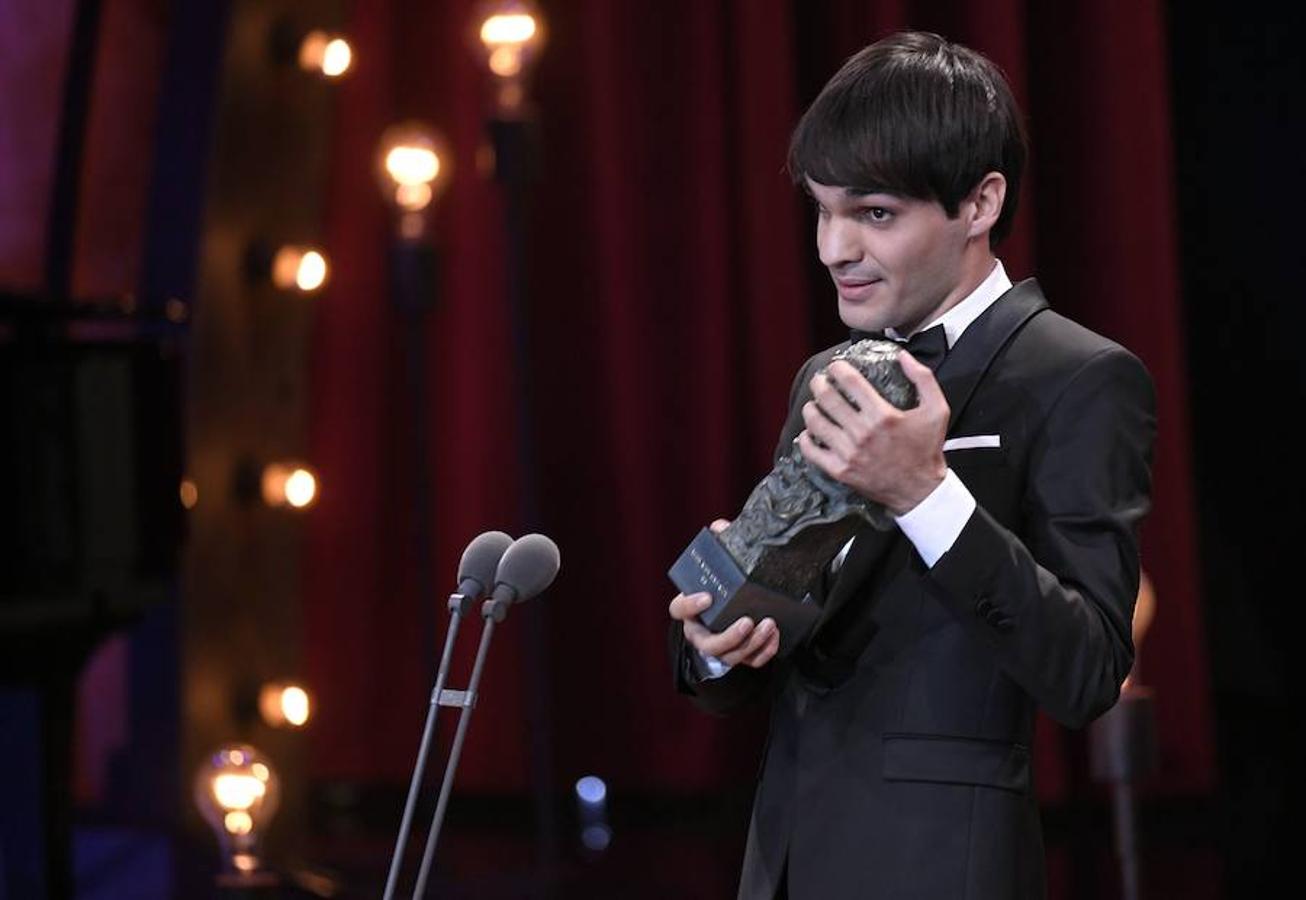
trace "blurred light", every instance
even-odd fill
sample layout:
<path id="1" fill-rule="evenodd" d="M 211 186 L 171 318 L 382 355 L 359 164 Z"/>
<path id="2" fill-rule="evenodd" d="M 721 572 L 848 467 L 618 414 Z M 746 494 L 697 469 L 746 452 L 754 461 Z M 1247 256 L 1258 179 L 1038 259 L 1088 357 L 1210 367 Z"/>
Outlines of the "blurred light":
<path id="1" fill-rule="evenodd" d="M 391 148 L 385 155 L 385 169 L 398 186 L 428 186 L 439 174 L 440 167 L 439 158 L 432 147 L 424 146 L 398 145 Z"/>
<path id="2" fill-rule="evenodd" d="M 497 47 L 489 53 L 488 64 L 494 75 L 507 78 L 518 75 L 522 68 L 522 53 L 520 47 L 510 46 Z"/>
<path id="3" fill-rule="evenodd" d="M 265 782 L 250 774 L 241 773 L 237 774 L 225 773 L 214 776 L 212 790 L 217 803 L 225 810 L 247 810 L 266 792 Z M 233 760 L 233 765 L 241 765 L 239 761 Z"/>
<path id="4" fill-rule="evenodd" d="M 317 497 L 317 483 L 315 475 L 309 468 L 289 463 L 271 463 L 263 469 L 260 486 L 262 498 L 267 505 L 273 507 L 290 506 L 299 510 L 310 506 Z"/>
<path id="5" fill-rule="evenodd" d="M 479 26 L 475 29 L 476 41 L 485 64 L 498 81 L 495 100 L 501 114 L 513 113 L 521 108 L 526 98 L 522 83 L 528 76 L 545 42 L 545 32 L 543 21 L 534 4 L 528 0 L 487 0 L 478 6 Z"/>
<path id="6" fill-rule="evenodd" d="M 610 844 L 612 833 L 610 828 L 603 824 L 593 824 L 585 827 L 582 831 L 581 839 L 583 844 L 587 849 L 598 852 L 606 850 Z"/>
<path id="7" fill-rule="evenodd" d="M 165 316 L 171 322 L 178 324 L 184 322 L 188 318 L 189 312 L 188 308 L 185 302 L 177 298 L 170 298 L 166 301 L 165 308 Z"/>
<path id="8" fill-rule="evenodd" d="M 300 67 L 307 71 L 316 71 L 329 78 L 341 77 L 350 67 L 352 62 L 352 52 L 349 42 L 342 37 L 318 30 L 314 30 L 305 35 L 299 47 L 298 60 Z"/>
<path id="9" fill-rule="evenodd" d="M 198 808 L 217 836 L 227 867 L 249 872 L 258 868 L 257 843 L 276 810 L 279 799 L 279 783 L 274 771 L 255 749 L 247 745 L 227 745 L 214 752 L 198 770 L 194 783 L 194 797 Z M 256 766 L 262 775 L 256 774 Z"/>
<path id="10" fill-rule="evenodd" d="M 576 794 L 582 802 L 593 805 L 602 804 L 605 800 L 607 791 L 605 783 L 599 778 L 594 776 L 585 776 L 578 780 L 575 787 Z"/>
<path id="11" fill-rule="evenodd" d="M 258 703 L 261 716 L 267 724 L 273 727 L 303 727 L 311 716 L 311 702 L 308 692 L 301 686 L 293 683 L 275 682 L 264 685 L 260 690 Z M 254 775 L 258 776 L 259 772 L 255 770 Z"/>
<path id="12" fill-rule="evenodd" d="M 183 507 L 188 510 L 193 509 L 196 505 L 198 501 L 198 490 L 196 482 L 190 478 L 184 478 L 179 487 L 179 495 L 180 501 Z"/>
<path id="13" fill-rule="evenodd" d="M 449 175 L 449 158 L 439 133 L 424 123 L 410 120 L 387 128 L 378 145 L 378 175 L 386 201 L 405 213 L 419 213 L 428 208 L 447 184 Z M 425 227 L 419 218 L 418 223 Z"/>
<path id="14" fill-rule="evenodd" d="M 273 258 L 271 269 L 271 278 L 275 286 L 285 291 L 294 288 L 304 292 L 312 292 L 323 286 L 328 276 L 328 264 L 323 254 L 316 249 L 300 246 L 288 245 L 280 248 Z"/>
<path id="15" fill-rule="evenodd" d="M 520 12 L 503 14 L 499 13 L 489 15 L 482 23 L 479 36 L 483 44 L 488 46 L 503 45 L 518 45 L 525 44 L 535 37 L 537 30 L 536 20 L 530 13 Z"/>

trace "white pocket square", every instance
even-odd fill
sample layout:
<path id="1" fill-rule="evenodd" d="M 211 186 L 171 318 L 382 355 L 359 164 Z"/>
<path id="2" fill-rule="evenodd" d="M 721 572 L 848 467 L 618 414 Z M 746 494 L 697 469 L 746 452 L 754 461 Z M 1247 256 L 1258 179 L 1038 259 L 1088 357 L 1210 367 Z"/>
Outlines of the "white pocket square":
<path id="1" fill-rule="evenodd" d="M 943 451 L 977 448 L 997 448 L 1001 446 L 1000 435 L 979 435 L 959 437 L 944 440 Z"/>

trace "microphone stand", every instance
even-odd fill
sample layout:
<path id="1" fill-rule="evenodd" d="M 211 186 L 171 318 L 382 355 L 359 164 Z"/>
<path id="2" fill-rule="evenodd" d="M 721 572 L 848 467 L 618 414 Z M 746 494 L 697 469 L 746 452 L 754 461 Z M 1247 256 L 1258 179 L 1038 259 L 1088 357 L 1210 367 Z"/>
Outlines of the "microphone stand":
<path id="1" fill-rule="evenodd" d="M 408 838 L 433 734 L 439 705 L 448 705 L 441 702 L 456 635 L 462 618 L 470 609 L 476 597 L 454 592 L 449 598 L 450 622 L 434 688 L 432 692 L 418 754 L 408 793 L 399 833 L 389 869 L 383 900 L 393 900 L 394 893 L 404 851 Z"/>
<path id="2" fill-rule="evenodd" d="M 451 791 L 455 772 L 477 697 L 477 692 L 494 627 L 506 617 L 511 602 L 493 596 L 482 604 L 483 629 L 469 684 L 465 691 L 440 690 L 433 697 L 433 701 L 445 706 L 455 706 L 460 709 L 459 719 L 427 841 L 413 896 L 419 899 L 424 893 L 431 863 Z"/>

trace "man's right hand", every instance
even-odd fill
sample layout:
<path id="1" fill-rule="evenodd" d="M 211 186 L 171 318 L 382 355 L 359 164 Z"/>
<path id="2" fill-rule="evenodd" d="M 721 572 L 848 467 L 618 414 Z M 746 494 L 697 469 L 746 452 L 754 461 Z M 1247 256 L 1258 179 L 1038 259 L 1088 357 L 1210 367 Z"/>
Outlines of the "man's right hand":
<path id="1" fill-rule="evenodd" d="M 669 605 L 669 614 L 673 619 L 681 622 L 686 641 L 703 654 L 715 657 L 730 666 L 742 665 L 759 668 L 767 664 L 778 652 L 780 635 L 774 620 L 768 617 L 755 624 L 750 617 L 742 617 L 721 633 L 714 633 L 697 620 L 698 615 L 710 606 L 711 598 L 706 592 L 688 595 L 678 594 Z M 715 533 L 720 531 L 729 523 L 724 520 L 717 520 L 710 526 Z"/>

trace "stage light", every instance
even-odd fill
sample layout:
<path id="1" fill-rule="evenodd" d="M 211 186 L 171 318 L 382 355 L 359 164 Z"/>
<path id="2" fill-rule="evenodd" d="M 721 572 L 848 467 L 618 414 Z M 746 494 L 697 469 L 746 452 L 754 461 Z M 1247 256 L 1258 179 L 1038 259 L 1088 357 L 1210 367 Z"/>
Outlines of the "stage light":
<path id="1" fill-rule="evenodd" d="M 183 479 L 179 487 L 179 496 L 181 504 L 185 509 L 190 510 L 194 508 L 198 501 L 198 488 L 196 482 L 192 479 L 188 477 Z"/>
<path id="2" fill-rule="evenodd" d="M 605 783 L 599 778 L 595 776 L 586 776 L 578 780 L 575 789 L 578 799 L 585 804 L 594 805 L 601 805 L 605 800 L 607 791 Z"/>
<path id="3" fill-rule="evenodd" d="M 612 831 L 607 816 L 607 786 L 601 778 L 591 775 L 580 778 L 575 785 L 575 791 L 581 844 L 587 849 L 598 854 L 605 851 L 611 843 Z"/>
<path id="4" fill-rule="evenodd" d="M 404 213 L 417 213 L 427 209 L 449 180 L 449 156 L 444 150 L 444 141 L 436 130 L 421 122 L 409 121 L 391 127 L 383 133 L 378 149 L 378 174 L 383 193 L 387 200 Z"/>
<path id="5" fill-rule="evenodd" d="M 524 83 L 537 59 L 545 41 L 543 21 L 534 3 L 524 0 L 489 0 L 480 5 L 476 19 L 476 42 L 488 70 L 497 79 L 496 102 L 501 113 L 511 113 L 523 105 L 525 96 Z"/>
<path id="6" fill-rule="evenodd" d="M 260 493 L 265 503 L 272 507 L 289 506 L 298 509 L 306 508 L 315 501 L 317 493 L 317 482 L 315 474 L 309 469 L 301 465 L 289 463 L 270 463 L 263 468 L 260 480 Z"/>
<path id="7" fill-rule="evenodd" d="M 255 748 L 241 743 L 221 747 L 209 756 L 197 773 L 194 783 L 194 796 L 198 809 L 217 835 L 226 868 L 250 874 L 259 868 L 258 844 L 276 810 L 279 799 L 279 782 L 274 770 Z"/>
<path id="8" fill-rule="evenodd" d="M 311 698 L 303 687 L 297 684 L 282 682 L 265 684 L 261 689 L 258 702 L 260 713 L 268 726 L 297 728 L 304 727 L 311 715 Z"/>
<path id="9" fill-rule="evenodd" d="M 329 267 L 325 256 L 317 249 L 305 246 L 287 245 L 277 250 L 272 260 L 270 273 L 273 284 L 283 290 L 295 289 L 305 293 L 316 291 L 324 285 L 329 275 Z"/>
<path id="10" fill-rule="evenodd" d="M 347 72 L 352 63 L 352 50 L 350 44 L 343 37 L 320 30 L 314 30 L 307 33 L 300 42 L 297 58 L 302 69 L 319 73 L 328 78 L 337 78 Z"/>

